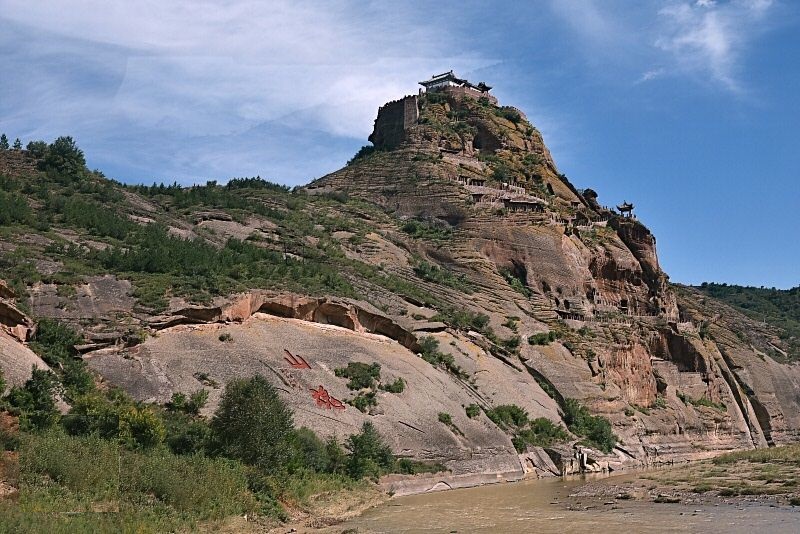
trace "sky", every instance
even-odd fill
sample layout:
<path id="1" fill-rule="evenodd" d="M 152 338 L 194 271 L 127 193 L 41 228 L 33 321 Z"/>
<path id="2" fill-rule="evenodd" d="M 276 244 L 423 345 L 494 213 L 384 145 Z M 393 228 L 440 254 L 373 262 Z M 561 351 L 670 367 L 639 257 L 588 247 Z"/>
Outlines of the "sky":
<path id="1" fill-rule="evenodd" d="M 0 0 L 0 131 L 26 142 L 71 134 L 86 154 L 89 166 L 125 183 L 177 182 L 187 184 L 252 175 L 295 186 L 340 168 L 366 141 L 380 104 L 418 91 L 418 81 L 450 69 L 474 82 L 487 81 L 502 104 L 520 107 L 542 133 L 560 169 L 579 188 L 593 187 L 605 205 L 633 201 L 638 217 L 656 234 L 661 264 L 673 281 L 693 284 L 709 281 L 784 288 L 800 285 L 800 186 L 800 3 L 793 0 L 652 0 L 410 1 L 406 2 L 326 0 L 315 1 L 89 0 L 52 1 Z"/>

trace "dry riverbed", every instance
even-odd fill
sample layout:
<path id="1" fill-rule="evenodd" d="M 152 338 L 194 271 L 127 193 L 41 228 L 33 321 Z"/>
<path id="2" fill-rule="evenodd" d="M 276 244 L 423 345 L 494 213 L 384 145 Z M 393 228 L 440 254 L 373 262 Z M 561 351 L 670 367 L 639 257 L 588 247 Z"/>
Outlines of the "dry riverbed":
<path id="1" fill-rule="evenodd" d="M 570 495 L 569 506 L 573 509 L 584 509 L 597 506 L 600 500 L 602 506 L 613 506 L 627 500 L 650 501 L 657 504 L 661 503 L 708 504 L 747 502 L 758 502 L 770 504 L 800 506 L 800 444 L 782 447 L 735 452 L 712 459 L 683 466 L 592 481 L 580 487 Z"/>

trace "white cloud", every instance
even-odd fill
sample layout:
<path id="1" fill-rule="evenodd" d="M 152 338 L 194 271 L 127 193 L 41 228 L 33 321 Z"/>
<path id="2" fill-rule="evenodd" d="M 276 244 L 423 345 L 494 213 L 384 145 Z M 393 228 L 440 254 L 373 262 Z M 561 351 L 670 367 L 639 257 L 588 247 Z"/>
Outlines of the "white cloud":
<path id="1" fill-rule="evenodd" d="M 771 0 L 733 0 L 726 2 L 712 0 L 654 1 L 639 3 L 632 7 L 626 4 L 624 9 L 613 9 L 611 0 L 551 0 L 552 9 L 583 39 L 585 55 L 607 71 L 610 64 L 621 70 L 632 69 L 643 73 L 637 78 L 636 83 L 677 75 L 702 80 L 710 80 L 725 90 L 741 95 L 748 91 L 741 77 L 742 60 L 757 36 L 764 28 L 776 4 Z M 596 56 L 604 56 L 603 61 L 598 61 Z M 662 65 L 656 69 L 651 68 L 653 64 Z"/>
<path id="2" fill-rule="evenodd" d="M 32 57 L 41 65 L 29 78 L 8 76 L 0 87 L 22 96 L 12 110 L 0 104 L 0 124 L 8 129 L 48 135 L 92 128 L 98 121 L 126 123 L 145 130 L 199 136 L 238 135 L 266 122 L 295 127 L 300 119 L 307 130 L 366 140 L 379 104 L 417 90 L 418 77 L 450 68 L 465 73 L 494 63 L 489 59 L 449 49 L 447 30 L 420 23 L 420 14 L 409 7 L 346 1 L 317 2 L 236 0 L 223 2 L 185 0 L 136 2 L 79 0 L 68 3 L 54 1 L 0 0 L 0 24 L 11 24 L 23 35 L 4 46 L 0 35 L 0 55 Z M 41 68 L 42 62 L 59 56 L 59 69 Z M 104 85 L 109 91 L 99 94 L 91 86 Z M 77 65 L 64 65 L 65 56 Z M 288 142 L 277 138 L 272 143 Z"/>
<path id="3" fill-rule="evenodd" d="M 239 129 L 259 121 L 272 120 L 301 109 L 319 108 L 318 126 L 337 134 L 363 136 L 369 125 L 363 114 L 344 103 L 362 104 L 371 108 L 399 91 L 412 90 L 420 65 L 389 65 L 378 58 L 392 48 L 391 39 L 375 38 L 371 30 L 348 22 L 352 13 L 344 3 L 324 4 L 233 2 L 223 4 L 208 2 L 78 2 L 66 7 L 59 3 L 34 3 L 10 0 L 2 3 L 5 18 L 68 38 L 121 47 L 126 53 L 125 73 L 111 108 L 150 127 L 179 125 L 192 131 Z M 362 79 L 354 79 L 350 71 L 357 71 Z M 424 36 L 428 44 L 434 36 Z"/>
<path id="4" fill-rule="evenodd" d="M 772 6 L 771 0 L 742 0 L 721 4 L 707 0 L 698 0 L 694 5 L 687 3 L 673 3 L 658 11 L 662 24 L 654 46 L 672 56 L 677 71 L 694 74 L 709 74 L 713 80 L 732 92 L 742 94 L 746 89 L 739 77 L 740 61 L 759 29 L 767 10 Z"/>
<path id="5" fill-rule="evenodd" d="M 662 77 L 665 73 L 665 68 L 654 68 L 656 69 L 651 69 L 644 72 L 641 76 L 635 83 L 642 83 L 650 81 Z"/>

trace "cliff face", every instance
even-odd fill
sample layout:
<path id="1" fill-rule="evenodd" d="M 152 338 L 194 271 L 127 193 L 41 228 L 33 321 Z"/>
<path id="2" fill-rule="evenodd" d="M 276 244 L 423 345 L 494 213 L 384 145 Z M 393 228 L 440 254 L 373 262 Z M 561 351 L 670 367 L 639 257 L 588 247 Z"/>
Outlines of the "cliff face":
<path id="1" fill-rule="evenodd" d="M 545 377 L 563 397 L 578 398 L 611 420 L 623 440 L 618 454 L 646 462 L 703 456 L 721 450 L 765 445 L 771 439 L 772 426 L 797 428 L 775 413 L 783 402 L 796 406 L 788 385 L 774 387 L 773 382 L 791 381 L 795 367 L 762 361 L 747 343 L 740 340 L 735 349 L 718 345 L 713 336 L 701 335 L 702 315 L 681 314 L 676 297 L 658 263 L 654 236 L 638 219 L 619 216 L 598 204 L 591 190 L 585 197 L 560 175 L 540 135 L 518 110 L 439 93 L 410 98 L 420 111 L 416 125 L 404 122 L 402 141 L 380 151 L 310 184 L 308 192 L 342 191 L 380 204 L 401 218 L 445 221 L 455 234 L 448 245 L 420 246 L 414 253 L 466 277 L 481 289 L 476 294 L 448 295 L 458 305 L 490 316 L 499 333 L 514 335 L 500 324 L 506 317 L 519 317 L 515 329 L 522 336 L 565 326 L 570 333 L 547 347 L 523 344 L 517 357 L 532 373 Z M 379 113 L 371 140 L 381 141 L 384 118 Z M 759 400 L 753 385 L 766 379 L 760 395 L 772 401 Z M 761 378 L 754 379 L 743 371 L 755 365 Z M 735 352 L 742 361 L 736 362 L 730 354 Z"/>
<path id="2" fill-rule="evenodd" d="M 578 191 L 558 170 L 541 136 L 519 110 L 455 94 L 437 93 L 408 97 L 381 107 L 371 137 L 375 150 L 294 193 L 270 184 L 241 182 L 234 187 L 211 185 L 188 190 L 123 188 L 96 176 L 70 189 L 67 201 L 84 210 L 98 199 L 112 199 L 115 213 L 85 221 L 77 210 L 46 213 L 59 203 L 43 197 L 28 200 L 44 214 L 37 226 L 23 218 L 0 245 L 0 275 L 27 284 L 27 302 L 36 316 L 54 317 L 82 328 L 87 342 L 79 348 L 101 380 L 122 387 L 140 401 L 167 402 L 173 393 L 209 389 L 208 414 L 214 409 L 225 384 L 230 378 L 264 374 L 294 409 L 297 422 L 327 436 L 344 437 L 364 421 L 372 420 L 401 456 L 444 462 L 454 474 L 446 483 L 453 486 L 574 470 L 571 446 L 580 440 L 517 453 L 509 429 L 498 426 L 483 412 L 469 416 L 466 407 L 492 408 L 513 404 L 562 426 L 568 398 L 609 420 L 620 442 L 610 454 L 590 450 L 591 468 L 642 465 L 714 455 L 720 452 L 800 439 L 799 367 L 773 357 L 785 349 L 779 336 L 720 303 L 685 288 L 674 289 L 659 266 L 654 237 L 639 219 L 622 217 L 598 204 L 594 191 Z M 0 285 L 0 314 L 3 369 L 22 361 L 29 370 L 31 354 L 24 345 L 31 323 Z M 404 391 L 351 391 L 335 370 L 352 362 L 379 363 L 382 385 L 403 378 Z M 30 190 L 42 177 L 26 154 L 0 155 L 0 171 L 12 175 L 13 192 Z M 116 270 L 107 267 L 159 237 L 147 232 L 158 224 L 167 230 L 153 248 L 176 247 L 167 257 L 144 255 Z M 179 253 L 191 257 L 188 275 L 169 267 Z M 353 402 L 335 407 L 319 403 L 320 387 L 334 400 Z M 185 252 L 175 236 L 194 241 Z"/>

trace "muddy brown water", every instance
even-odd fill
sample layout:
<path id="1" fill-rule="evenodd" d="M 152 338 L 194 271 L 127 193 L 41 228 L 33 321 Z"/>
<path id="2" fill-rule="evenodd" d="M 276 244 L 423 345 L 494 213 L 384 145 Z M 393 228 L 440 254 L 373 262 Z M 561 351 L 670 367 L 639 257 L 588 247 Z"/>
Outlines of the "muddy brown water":
<path id="1" fill-rule="evenodd" d="M 601 499 L 586 499 L 581 505 L 592 507 L 588 510 L 567 510 L 570 494 L 587 481 L 580 478 L 568 479 L 543 479 L 395 498 L 359 517 L 337 526 L 337 533 L 355 528 L 358 533 L 553 533 L 633 534 L 673 532 L 771 534 L 800 534 L 800 510 L 790 507 L 751 502 L 708 504 L 671 504 L 642 501 L 617 501 L 612 504 Z"/>

